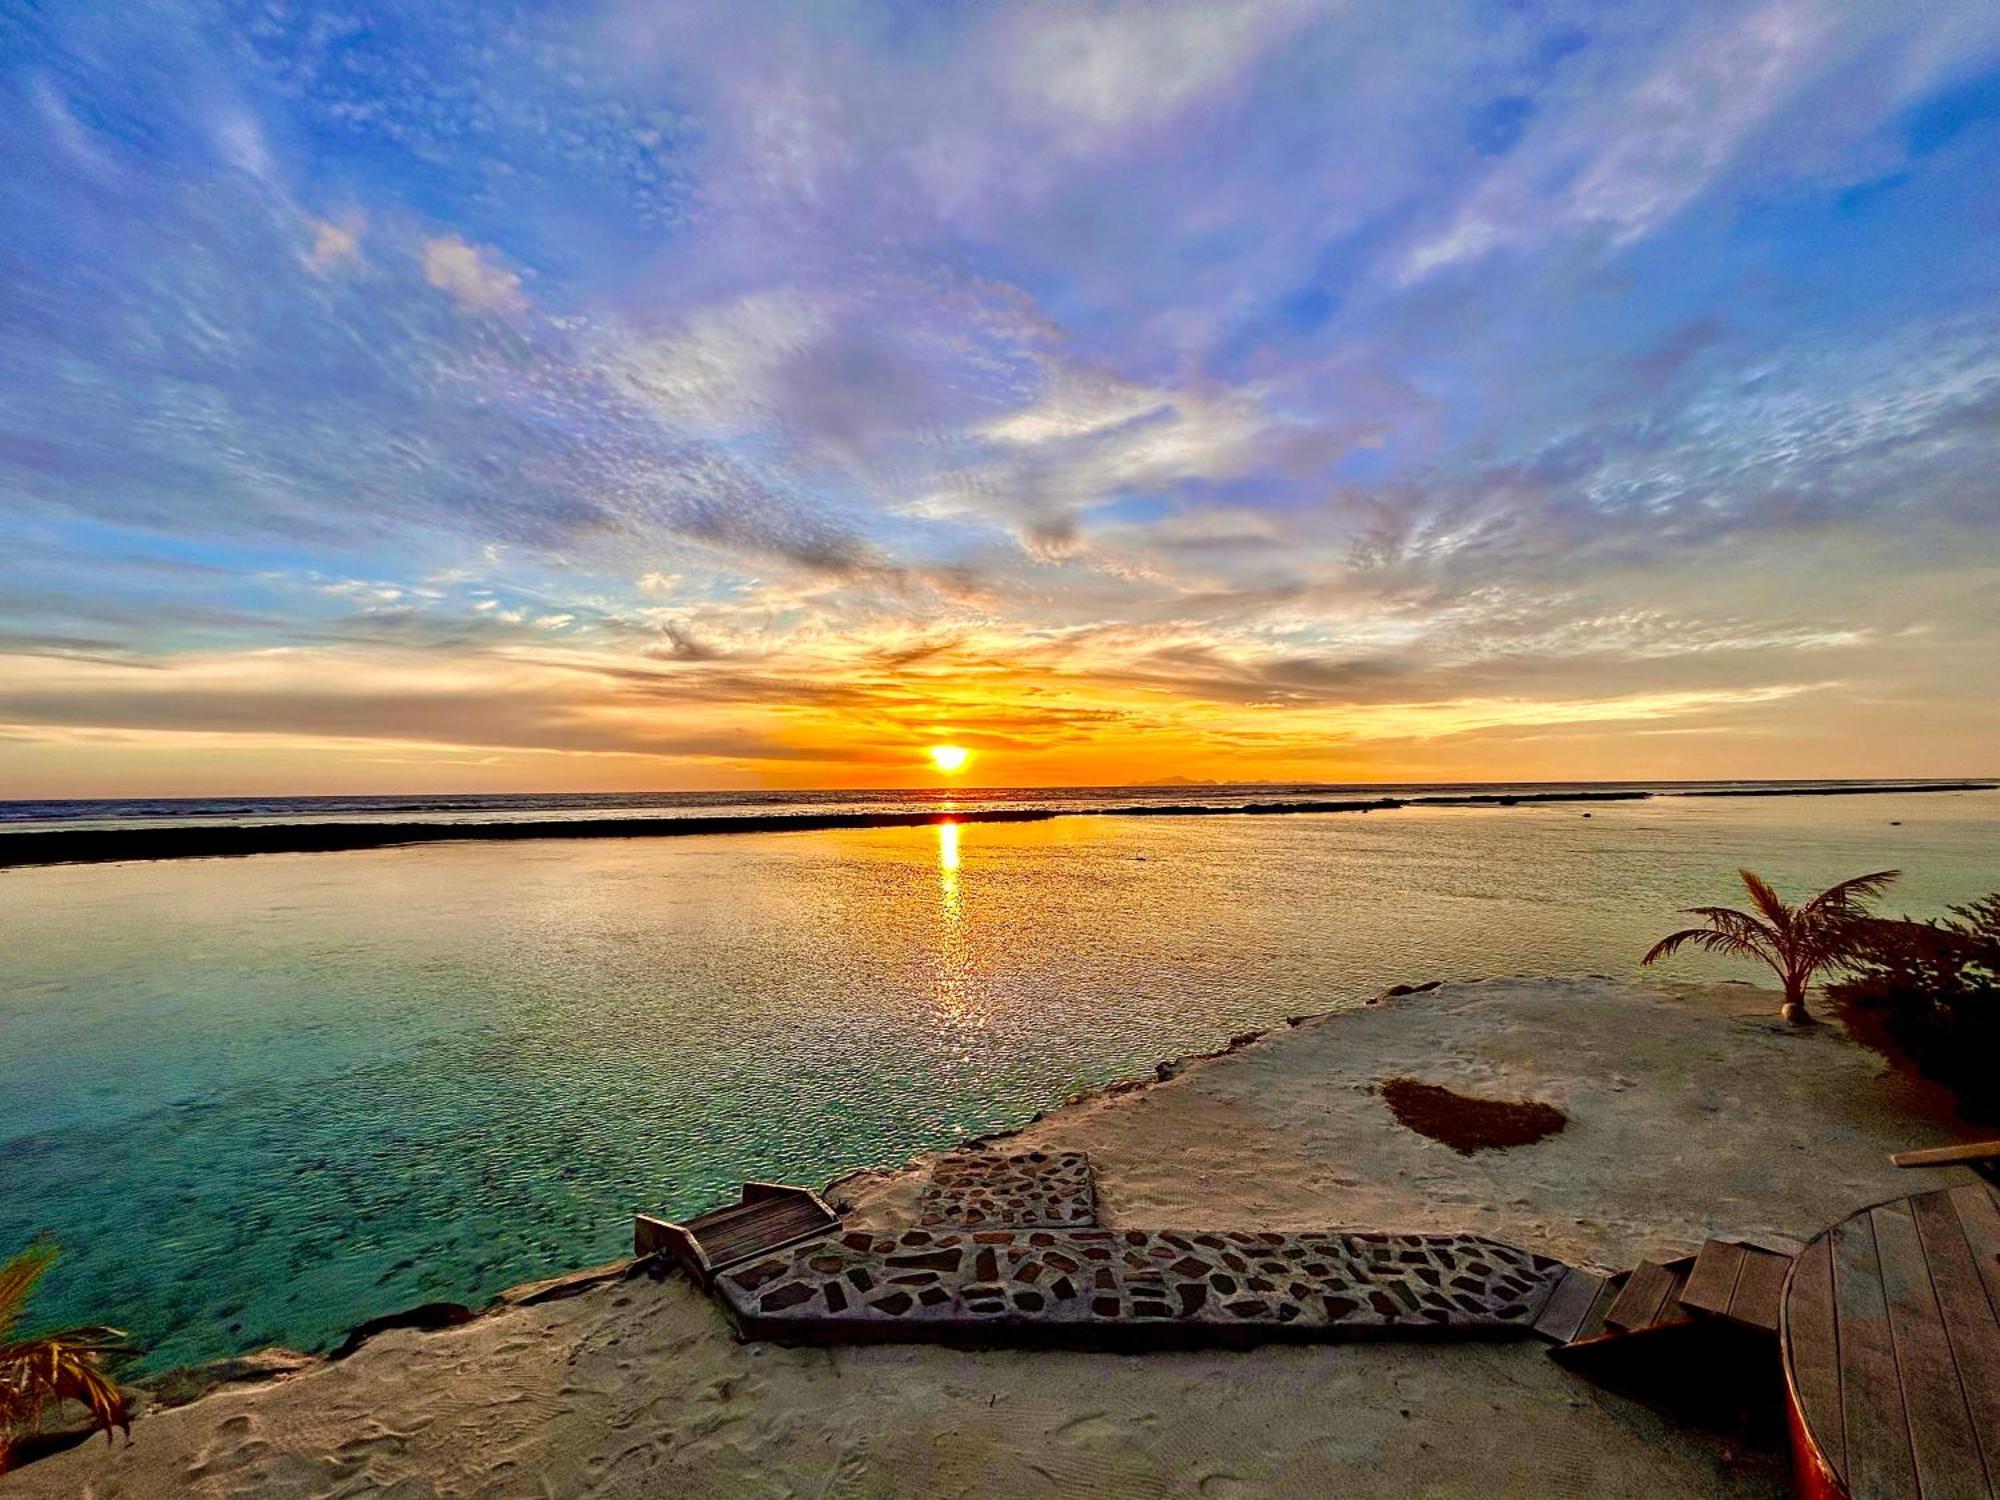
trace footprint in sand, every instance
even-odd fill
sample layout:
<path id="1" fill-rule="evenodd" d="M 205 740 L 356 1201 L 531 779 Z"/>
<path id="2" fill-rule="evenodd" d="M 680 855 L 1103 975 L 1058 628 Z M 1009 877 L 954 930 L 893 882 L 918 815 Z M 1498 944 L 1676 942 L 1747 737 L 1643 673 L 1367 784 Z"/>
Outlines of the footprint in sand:
<path id="1" fill-rule="evenodd" d="M 1126 1428 L 1104 1412 L 1094 1412 L 1072 1419 L 1057 1429 L 1054 1435 L 1059 1441 L 1076 1445 L 1118 1440 L 1127 1436 Z"/>
<path id="2" fill-rule="evenodd" d="M 1229 1474 L 1213 1474 L 1201 1478 L 1197 1487 L 1201 1495 L 1219 1500 L 1230 1500 L 1251 1495 L 1256 1491 L 1251 1481 Z"/>
<path id="3" fill-rule="evenodd" d="M 194 1455 L 194 1460 L 184 1472 L 187 1479 L 193 1481 L 241 1469 L 258 1461 L 271 1450 L 271 1443 L 259 1438 L 248 1438 L 230 1447 L 205 1446 Z M 238 1431 L 248 1431 L 248 1420 Z"/>

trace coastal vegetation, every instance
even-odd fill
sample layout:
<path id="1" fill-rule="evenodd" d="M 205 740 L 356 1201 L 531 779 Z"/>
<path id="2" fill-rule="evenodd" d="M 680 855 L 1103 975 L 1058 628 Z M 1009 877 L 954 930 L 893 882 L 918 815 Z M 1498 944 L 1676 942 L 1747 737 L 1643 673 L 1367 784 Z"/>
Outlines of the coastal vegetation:
<path id="1" fill-rule="evenodd" d="M 23 1438 L 38 1430 L 42 1416 L 50 1407 L 71 1401 L 88 1409 L 93 1430 L 103 1430 L 108 1439 L 115 1428 L 130 1432 L 128 1404 L 106 1366 L 129 1348 L 122 1331 L 102 1326 L 85 1326 L 15 1338 L 13 1333 L 36 1283 L 56 1258 L 56 1246 L 45 1241 L 30 1246 L 0 1268 L 0 1474 L 12 1467 Z"/>
<path id="2" fill-rule="evenodd" d="M 1928 921 L 1884 920 L 1871 923 L 1860 936 L 1849 977 L 1831 989 L 1838 999 L 1881 1013 L 1889 1039 L 1902 1049 L 1921 1072 L 1953 1089 L 1962 1115 L 1983 1122 L 2000 1122 L 2000 1076 L 1994 1065 L 2000 1057 L 2000 892 L 1967 905 L 1952 907 L 1949 919 Z"/>
<path id="3" fill-rule="evenodd" d="M 1701 918 L 1704 925 L 1681 929 L 1659 940 L 1641 959 L 1650 966 L 1687 946 L 1727 956 L 1753 958 L 1772 968 L 1784 992 L 1780 1015 L 1788 1022 L 1799 1025 L 1809 1020 L 1805 998 L 1813 979 L 1823 971 L 1851 966 L 1857 959 L 1874 921 L 1865 905 L 1901 875 L 1897 870 L 1878 871 L 1841 881 L 1795 907 L 1785 902 L 1768 882 L 1747 868 L 1738 873 L 1755 911 L 1719 906 L 1688 907 L 1683 913 Z"/>

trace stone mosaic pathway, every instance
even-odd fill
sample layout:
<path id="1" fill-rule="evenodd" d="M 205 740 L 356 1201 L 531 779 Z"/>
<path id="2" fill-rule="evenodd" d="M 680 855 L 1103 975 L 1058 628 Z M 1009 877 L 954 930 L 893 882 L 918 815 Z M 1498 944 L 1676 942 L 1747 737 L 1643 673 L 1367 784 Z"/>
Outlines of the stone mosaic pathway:
<path id="1" fill-rule="evenodd" d="M 944 1157 L 936 1166 L 920 1200 L 921 1226 L 962 1226 L 1085 1227 L 1097 1224 L 1094 1179 L 1087 1154 L 1079 1152 L 1037 1152 L 1014 1156 L 991 1152 L 966 1152 Z"/>
<path id="2" fill-rule="evenodd" d="M 744 1333 L 792 1342 L 951 1339 L 982 1342 L 1047 1342 L 1145 1346 L 1460 1333 L 1526 1333 L 1563 1269 L 1560 1263 L 1476 1236 L 1081 1229 L 916 1229 L 848 1232 L 782 1251 L 721 1274 L 714 1289 Z"/>
<path id="3" fill-rule="evenodd" d="M 1146 1348 L 1368 1337 L 1526 1334 L 1566 1268 L 1560 1262 L 1476 1235 L 1401 1235 L 1345 1230 L 1275 1232 L 1098 1227 L 1094 1182 L 1085 1154 L 975 1151 L 942 1158 L 922 1194 L 918 1227 L 836 1230 L 823 1237 L 752 1256 L 718 1273 L 712 1289 L 742 1333 L 786 1342 L 941 1341 Z"/>

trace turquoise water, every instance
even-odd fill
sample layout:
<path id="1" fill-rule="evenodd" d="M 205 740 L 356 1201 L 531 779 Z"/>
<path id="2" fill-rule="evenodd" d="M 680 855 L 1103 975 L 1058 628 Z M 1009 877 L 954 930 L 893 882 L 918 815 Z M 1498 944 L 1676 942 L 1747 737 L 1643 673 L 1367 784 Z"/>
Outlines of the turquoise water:
<path id="1" fill-rule="evenodd" d="M 1118 819 L 609 843 L 579 841 L 8 871 L 0 890 L 0 1253 L 45 1230 L 65 1245 L 36 1314 L 120 1321 L 147 1343 L 152 1368 L 274 1343 L 314 1348 L 363 1317 L 431 1298 L 476 1301 L 506 1285 L 622 1254 L 633 1208 L 693 1211 L 750 1176 L 814 1182 L 1021 1120 L 1071 1093 L 1294 1014 L 1355 1002 L 1391 982 L 1518 972 L 1627 974 L 1679 905 L 1730 897 L 1733 868 L 1748 861 L 1790 892 L 1889 864 L 1909 872 L 1888 908 L 1928 916 L 2000 885 L 2000 792 L 1758 800 L 1682 799 L 1613 805 L 1264 818 Z M 1751 971 L 1690 959 L 1670 972 L 1751 977 Z"/>

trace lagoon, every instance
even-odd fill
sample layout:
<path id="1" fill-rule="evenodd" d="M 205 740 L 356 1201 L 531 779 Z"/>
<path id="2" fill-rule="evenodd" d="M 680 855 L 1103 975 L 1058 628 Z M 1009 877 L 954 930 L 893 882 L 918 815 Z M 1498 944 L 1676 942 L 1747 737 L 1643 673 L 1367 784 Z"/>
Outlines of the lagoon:
<path id="1" fill-rule="evenodd" d="M 1925 917 L 2000 885 L 2000 792 L 1775 799 L 1674 798 L 1591 807 L 1445 808 L 1285 817 L 1115 817 L 659 840 L 462 844 L 330 854 L 12 870 L 0 886 L 0 1250 L 45 1230 L 66 1250 L 36 1306 L 42 1318 L 110 1318 L 132 1328 L 152 1369 L 274 1343 L 320 1348 L 361 1318 L 434 1298 L 474 1302 L 504 1286 L 623 1253 L 633 1208 L 689 1212 L 751 1176 L 815 1182 L 1020 1121 L 1082 1090 L 1300 1013 L 1354 1004 L 1393 982 L 1525 973 L 1637 975 L 1636 957 L 1690 902 L 1731 899 L 1734 867 L 1749 862 L 1790 894 L 1883 865 L 1908 872 L 1885 909 Z M 1673 975 L 1755 978 L 1751 971 L 1690 958 Z"/>

